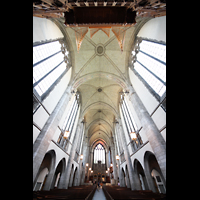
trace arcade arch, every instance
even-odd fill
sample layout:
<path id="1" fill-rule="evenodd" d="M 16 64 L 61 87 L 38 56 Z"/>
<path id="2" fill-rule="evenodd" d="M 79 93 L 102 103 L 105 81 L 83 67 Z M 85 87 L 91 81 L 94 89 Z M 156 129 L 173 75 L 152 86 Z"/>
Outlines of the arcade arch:
<path id="1" fill-rule="evenodd" d="M 148 185 L 149 185 L 149 189 L 153 191 L 154 192 L 160 192 L 165 193 L 166 191 L 166 183 L 160 168 L 157 160 L 155 156 L 152 152 L 148 151 L 146 151 L 144 156 L 144 160 L 145 172 Z"/>

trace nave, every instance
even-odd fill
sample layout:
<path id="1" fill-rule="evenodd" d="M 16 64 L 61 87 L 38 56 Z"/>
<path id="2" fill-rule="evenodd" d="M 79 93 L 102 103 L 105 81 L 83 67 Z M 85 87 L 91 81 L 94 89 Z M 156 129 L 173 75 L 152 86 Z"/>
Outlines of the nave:
<path id="1" fill-rule="evenodd" d="M 144 0 L 135 2 L 109 2 L 103 7 L 93 0 L 89 3 L 72 3 L 59 0 L 35 0 L 33 4 L 34 11 L 33 22 L 33 192 L 36 196 L 41 194 L 41 198 L 53 198 L 47 195 L 57 194 L 54 198 L 66 199 L 68 194 L 70 198 L 82 198 L 80 194 L 84 190 L 83 198 L 87 198 L 91 191 L 95 192 L 92 184 L 99 182 L 103 184 L 103 188 L 114 198 L 122 198 L 125 193 L 132 195 L 138 198 L 142 195 L 146 198 L 145 194 L 158 196 L 166 193 L 166 30 L 165 1 Z M 102 13 L 92 13 L 97 16 L 121 9 L 128 12 L 118 16 L 118 24 L 108 19 L 108 24 L 103 25 L 97 21 L 91 24 L 87 24 L 76 21 L 75 24 L 71 24 L 69 17 L 73 15 L 77 21 L 80 16 L 75 12 L 79 6 L 84 13 L 86 5 L 90 11 L 94 11 L 97 7 L 101 7 Z M 128 15 L 134 17 L 135 22 L 131 24 Z"/>

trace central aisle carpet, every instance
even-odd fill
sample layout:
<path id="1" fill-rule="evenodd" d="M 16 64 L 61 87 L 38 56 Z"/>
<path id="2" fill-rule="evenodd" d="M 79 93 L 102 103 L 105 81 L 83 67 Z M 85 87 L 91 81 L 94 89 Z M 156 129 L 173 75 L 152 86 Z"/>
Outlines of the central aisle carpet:
<path id="1" fill-rule="evenodd" d="M 95 193 L 92 200 L 106 200 L 106 198 L 102 189 L 101 187 L 98 192 L 98 189 L 96 189 Z"/>

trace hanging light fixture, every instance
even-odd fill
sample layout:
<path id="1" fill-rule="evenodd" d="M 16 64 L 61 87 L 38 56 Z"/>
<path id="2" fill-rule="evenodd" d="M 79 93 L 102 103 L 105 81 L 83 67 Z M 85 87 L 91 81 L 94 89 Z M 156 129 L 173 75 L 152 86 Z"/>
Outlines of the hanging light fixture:
<path id="1" fill-rule="evenodd" d="M 108 173 L 107 169 L 106 172 L 107 173 Z"/>
<path id="2" fill-rule="evenodd" d="M 66 139 L 68 138 L 70 132 L 69 131 L 65 131 L 65 133 L 63 137 Z"/>
<path id="3" fill-rule="evenodd" d="M 112 167 L 113 165 L 111 162 L 110 166 Z"/>
<path id="4" fill-rule="evenodd" d="M 87 168 L 88 167 L 88 163 L 86 163 Z"/>
<path id="5" fill-rule="evenodd" d="M 135 132 L 132 132 L 130 133 L 131 139 L 136 141 L 137 140 L 137 136 Z"/>
<path id="6" fill-rule="evenodd" d="M 116 160 L 119 160 L 119 155 L 116 155 Z"/>
<path id="7" fill-rule="evenodd" d="M 91 168 L 88 169 L 91 170 Z"/>
<path id="8" fill-rule="evenodd" d="M 81 161 L 83 159 L 83 155 L 81 153 L 80 157 Z"/>

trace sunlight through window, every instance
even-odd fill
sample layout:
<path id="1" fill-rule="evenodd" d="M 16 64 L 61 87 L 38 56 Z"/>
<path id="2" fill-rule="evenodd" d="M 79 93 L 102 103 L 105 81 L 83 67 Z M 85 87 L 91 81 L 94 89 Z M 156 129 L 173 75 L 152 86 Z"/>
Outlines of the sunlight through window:
<path id="1" fill-rule="evenodd" d="M 54 42 L 52 42 L 34 47 L 33 48 L 33 81 L 34 87 L 40 96 L 45 92 L 46 92 L 51 85 L 55 82 L 64 71 L 66 68 L 66 64 L 64 61 L 64 56 L 62 52 L 61 51 L 61 45 L 58 40 Z"/>
<path id="2" fill-rule="evenodd" d="M 166 90 L 166 45 L 156 43 L 145 40 L 141 41 L 139 51 L 136 56 L 137 58 L 135 63 L 134 64 L 134 68 L 139 74 L 154 91 L 160 96 L 162 96 Z M 135 51 L 134 53 L 132 52 L 133 55 L 135 55 Z"/>
<path id="3" fill-rule="evenodd" d="M 99 143 L 99 145 L 98 143 L 94 149 L 94 163 L 97 164 L 99 160 L 100 161 L 101 161 L 102 164 L 105 164 L 105 150 L 103 146 Z"/>

